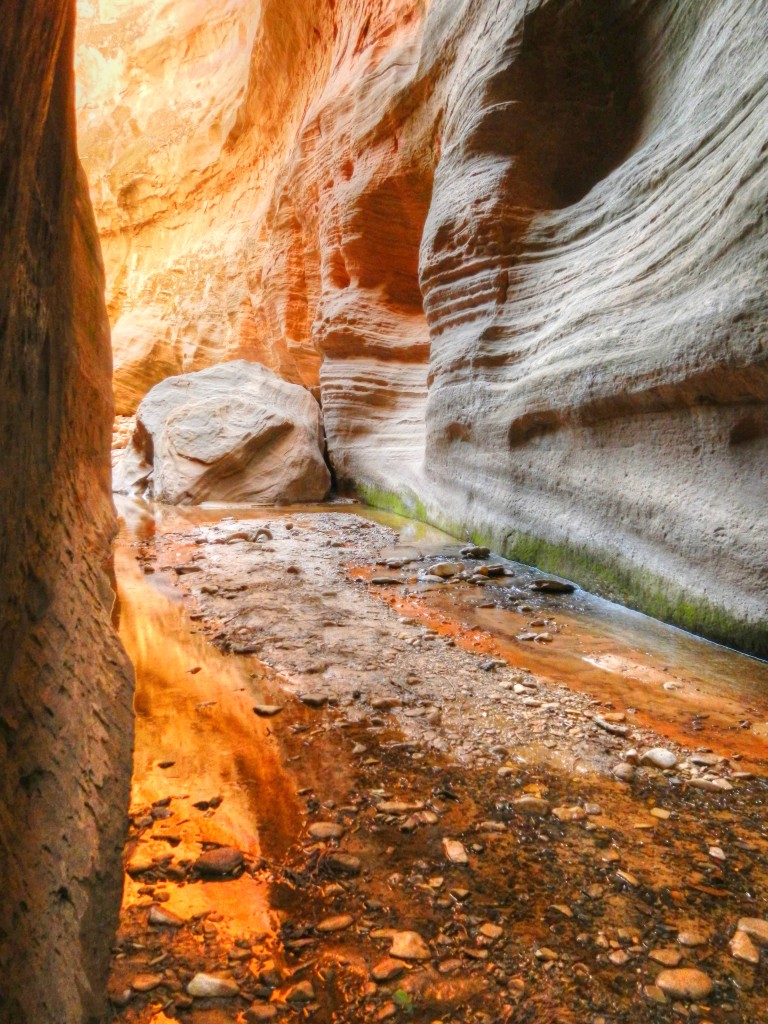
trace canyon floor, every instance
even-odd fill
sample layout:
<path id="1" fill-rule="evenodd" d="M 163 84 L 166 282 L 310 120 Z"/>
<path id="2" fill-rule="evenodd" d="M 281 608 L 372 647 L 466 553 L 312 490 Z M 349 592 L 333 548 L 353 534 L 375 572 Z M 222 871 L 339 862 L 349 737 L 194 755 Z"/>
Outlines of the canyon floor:
<path id="1" fill-rule="evenodd" d="M 577 591 L 424 526 L 351 503 L 287 509 L 168 510 L 126 500 L 117 552 L 121 635 L 136 668 L 136 747 L 124 901 L 110 987 L 116 1021 L 139 1024 L 277 1021 L 356 1022 L 383 1021 L 611 1024 L 668 1021 L 755 1022 L 768 1019 L 768 667 Z"/>

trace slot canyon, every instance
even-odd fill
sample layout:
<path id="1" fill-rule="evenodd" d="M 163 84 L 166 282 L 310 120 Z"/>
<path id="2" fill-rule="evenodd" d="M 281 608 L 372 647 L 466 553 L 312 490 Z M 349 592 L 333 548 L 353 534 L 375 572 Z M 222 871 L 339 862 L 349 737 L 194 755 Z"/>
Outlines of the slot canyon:
<path id="1" fill-rule="evenodd" d="M 0 1024 L 397 1024 L 758 1024 L 768 1011 L 768 0 L 3 0 L 0 22 L 0 636 Z"/>

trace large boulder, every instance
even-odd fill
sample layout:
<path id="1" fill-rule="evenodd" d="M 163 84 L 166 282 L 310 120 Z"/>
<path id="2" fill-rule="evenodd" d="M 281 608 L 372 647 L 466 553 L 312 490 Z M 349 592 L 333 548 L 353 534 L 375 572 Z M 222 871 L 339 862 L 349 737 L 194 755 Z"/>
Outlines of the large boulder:
<path id="1" fill-rule="evenodd" d="M 147 483 L 155 499 L 170 504 L 198 504 L 208 501 L 243 502 L 265 504 L 324 500 L 330 488 L 330 474 L 324 459 L 322 415 L 318 403 L 308 390 L 283 380 L 261 364 L 238 360 L 196 372 L 168 378 L 154 387 L 139 405 L 135 433 L 117 475 L 120 490 L 136 489 Z"/>

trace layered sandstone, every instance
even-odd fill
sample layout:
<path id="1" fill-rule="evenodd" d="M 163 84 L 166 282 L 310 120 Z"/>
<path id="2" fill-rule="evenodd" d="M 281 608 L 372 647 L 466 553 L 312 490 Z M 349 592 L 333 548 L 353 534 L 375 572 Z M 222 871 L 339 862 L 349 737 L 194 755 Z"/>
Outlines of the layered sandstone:
<path id="1" fill-rule="evenodd" d="M 206 501 L 263 504 L 324 501 L 330 489 L 331 480 L 324 456 L 323 422 L 318 403 L 304 387 L 286 382 L 264 366 L 240 360 L 167 379 L 154 387 L 138 407 L 135 433 L 118 466 L 127 494 L 147 483 L 152 496 L 166 504 L 202 504 Z"/>
<path id="2" fill-rule="evenodd" d="M 109 485 L 109 450 L 111 417 L 109 333 L 98 239 L 75 145 L 73 61 L 74 5 L 64 0 L 5 0 L 0 38 L 0 429 L 3 439 L 3 471 L 0 475 L 0 875 L 0 1020 L 5 1024 L 76 1024 L 103 1019 L 106 973 L 122 886 L 121 857 L 131 764 L 131 702 L 129 666 L 110 623 L 115 599 L 110 580 L 110 547 L 114 524 Z"/>
<path id="3" fill-rule="evenodd" d="M 120 407 L 129 412 L 159 376 L 241 356 L 258 361 L 320 393 L 335 472 L 374 501 L 398 505 L 710 636 L 768 654 L 766 527 L 768 428 L 765 339 L 767 73 L 764 58 L 768 29 L 763 0 L 574 0 L 519 0 L 502 5 L 485 0 L 352 0 L 221 4 L 207 21 L 197 0 L 164 4 L 162 18 L 148 0 L 105 0 L 84 19 L 81 41 L 83 137 L 111 279 L 111 303 L 121 367 L 115 379 Z M 113 69 L 111 83 L 92 72 L 100 60 Z"/>

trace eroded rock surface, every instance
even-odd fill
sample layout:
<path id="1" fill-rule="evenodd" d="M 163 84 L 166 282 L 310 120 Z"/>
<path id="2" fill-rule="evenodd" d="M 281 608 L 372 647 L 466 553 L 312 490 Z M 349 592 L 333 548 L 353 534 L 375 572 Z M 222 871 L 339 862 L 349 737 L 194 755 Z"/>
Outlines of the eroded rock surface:
<path id="1" fill-rule="evenodd" d="M 64 0 L 7 0 L 3 5 L 0 56 L 0 430 L 4 442 L 0 480 L 0 820 L 0 1023 L 5 1024 L 79 1024 L 103 1019 L 107 970 L 122 888 L 121 860 L 131 765 L 132 714 L 129 665 L 110 623 L 115 598 L 110 581 L 110 543 L 115 527 L 109 488 L 109 451 L 111 416 L 109 333 L 98 239 L 75 146 L 73 59 L 74 5 Z"/>
<path id="2" fill-rule="evenodd" d="M 634 0 L 496 4 L 486 0 L 296 2 L 231 3 L 214 15 L 195 0 L 184 0 L 158 16 L 149 0 L 103 12 L 84 4 L 81 43 L 83 142 L 109 267 L 121 411 L 128 412 L 170 365 L 185 370 L 238 355 L 260 360 L 287 378 L 321 390 L 331 458 L 341 481 L 357 485 L 372 502 L 394 504 L 678 623 L 754 651 L 768 652 L 766 547 L 767 383 L 764 330 L 766 311 L 766 21 L 763 0 Z"/>
<path id="3" fill-rule="evenodd" d="M 330 488 L 330 475 L 324 459 L 322 418 L 317 402 L 306 389 L 286 382 L 259 364 L 235 361 L 191 374 L 172 377 L 155 386 L 139 406 L 133 441 L 123 457 L 122 479 L 128 484 L 144 478 L 151 474 L 151 490 L 157 500 L 170 504 L 198 504 L 207 500 L 261 503 L 324 500 Z"/>

